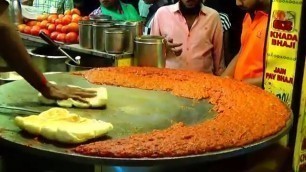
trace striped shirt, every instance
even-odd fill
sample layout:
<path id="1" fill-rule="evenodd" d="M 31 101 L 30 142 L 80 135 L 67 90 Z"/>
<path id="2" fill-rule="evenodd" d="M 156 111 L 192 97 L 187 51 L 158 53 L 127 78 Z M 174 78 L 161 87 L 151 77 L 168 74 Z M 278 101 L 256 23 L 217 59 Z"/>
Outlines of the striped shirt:
<path id="1" fill-rule="evenodd" d="M 231 27 L 231 23 L 227 14 L 225 13 L 220 13 L 222 12 L 219 13 L 222 24 L 223 29 L 224 31 L 228 31 Z"/>
<path id="2" fill-rule="evenodd" d="M 56 13 L 60 14 L 64 13 L 64 11 L 73 9 L 74 8 L 74 4 L 73 0 L 34 0 L 33 2 L 33 6 L 39 9 L 39 12 L 44 13 L 48 13 L 48 14 L 52 13 Z"/>

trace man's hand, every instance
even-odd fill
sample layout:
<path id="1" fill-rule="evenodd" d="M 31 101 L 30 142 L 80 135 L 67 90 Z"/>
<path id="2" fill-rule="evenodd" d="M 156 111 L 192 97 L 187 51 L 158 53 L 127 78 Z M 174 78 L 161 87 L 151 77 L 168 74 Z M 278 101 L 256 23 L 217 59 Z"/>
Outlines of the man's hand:
<path id="1" fill-rule="evenodd" d="M 181 49 L 182 43 L 173 43 L 173 39 L 172 38 L 168 38 L 170 39 L 167 39 L 167 52 L 171 52 L 177 56 L 180 56 L 182 52 L 182 47 Z"/>
<path id="2" fill-rule="evenodd" d="M 243 82 L 253 85 L 260 87 L 262 87 L 263 76 L 260 76 L 256 78 L 251 78 L 243 80 Z"/>
<path id="3" fill-rule="evenodd" d="M 87 101 L 83 98 L 88 98 L 95 97 L 96 95 L 96 91 L 92 91 L 86 90 L 80 88 L 76 88 L 65 86 L 60 86 L 49 83 L 48 82 L 45 88 L 41 90 L 42 95 L 47 98 L 50 99 L 52 99 L 61 100 L 70 98 L 81 101 L 86 103 Z"/>

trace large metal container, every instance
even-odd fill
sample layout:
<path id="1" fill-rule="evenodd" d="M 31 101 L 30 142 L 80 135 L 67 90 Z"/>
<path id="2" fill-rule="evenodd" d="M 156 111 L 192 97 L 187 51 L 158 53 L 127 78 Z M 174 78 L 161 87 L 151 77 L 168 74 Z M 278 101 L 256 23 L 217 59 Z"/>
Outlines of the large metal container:
<path id="1" fill-rule="evenodd" d="M 93 48 L 93 33 L 92 26 L 94 22 L 89 20 L 81 20 L 83 21 L 79 21 L 79 45 L 84 48 L 91 49 Z"/>
<path id="2" fill-rule="evenodd" d="M 105 50 L 107 53 L 114 54 L 120 54 L 124 52 L 125 48 L 125 44 L 126 30 L 122 28 L 109 28 L 104 31 L 105 46 Z"/>
<path id="3" fill-rule="evenodd" d="M 165 67 L 166 47 L 166 43 L 164 37 L 158 36 L 143 36 L 139 37 L 135 37 L 134 61 L 134 65 L 139 66 L 156 67 L 160 68 L 164 68 Z"/>
<path id="4" fill-rule="evenodd" d="M 67 70 L 65 63 L 65 62 L 67 59 L 67 57 L 62 55 L 58 50 L 53 48 L 54 47 L 40 47 L 35 49 L 29 50 L 28 51 L 29 54 L 32 58 L 33 63 L 38 67 L 41 72 L 66 72 Z"/>
<path id="5" fill-rule="evenodd" d="M 134 49 L 134 41 L 135 37 L 137 37 L 142 36 L 143 32 L 143 22 L 139 21 L 140 22 L 119 22 L 115 23 L 115 25 L 121 27 L 121 28 L 125 28 L 127 30 L 125 42 L 126 48 L 125 47 L 125 52 L 129 53 L 133 53 Z"/>
<path id="6" fill-rule="evenodd" d="M 107 28 L 109 28 L 113 26 L 114 26 L 113 22 L 98 22 L 94 24 L 93 25 L 93 49 L 95 50 L 104 52 L 105 50 L 104 30 Z"/>

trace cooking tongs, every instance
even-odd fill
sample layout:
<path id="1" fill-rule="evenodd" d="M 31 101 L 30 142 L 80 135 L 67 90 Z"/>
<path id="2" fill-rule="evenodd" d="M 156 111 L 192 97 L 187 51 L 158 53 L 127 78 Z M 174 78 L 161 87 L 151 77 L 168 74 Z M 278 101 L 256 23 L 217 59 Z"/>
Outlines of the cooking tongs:
<path id="1" fill-rule="evenodd" d="M 46 42 L 50 45 L 58 49 L 62 54 L 66 56 L 75 63 L 75 64 L 80 65 L 80 61 L 81 57 L 79 56 L 75 57 L 75 59 L 73 58 L 67 53 L 56 43 L 47 35 L 43 32 L 41 31 L 39 34 L 40 37 Z"/>

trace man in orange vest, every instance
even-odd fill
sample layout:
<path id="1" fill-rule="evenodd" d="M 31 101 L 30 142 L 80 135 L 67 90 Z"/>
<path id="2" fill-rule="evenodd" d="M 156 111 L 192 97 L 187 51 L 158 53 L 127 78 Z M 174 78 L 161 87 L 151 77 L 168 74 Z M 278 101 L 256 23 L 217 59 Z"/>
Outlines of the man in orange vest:
<path id="1" fill-rule="evenodd" d="M 237 55 L 233 59 L 230 63 L 227 68 L 221 76 L 229 77 L 254 85 L 261 86 L 262 84 L 263 71 L 264 61 L 264 49 L 268 20 L 268 15 L 270 7 L 270 0 L 236 0 L 236 5 L 248 11 L 243 21 L 243 26 L 241 37 L 241 46 L 239 51 Z"/>

